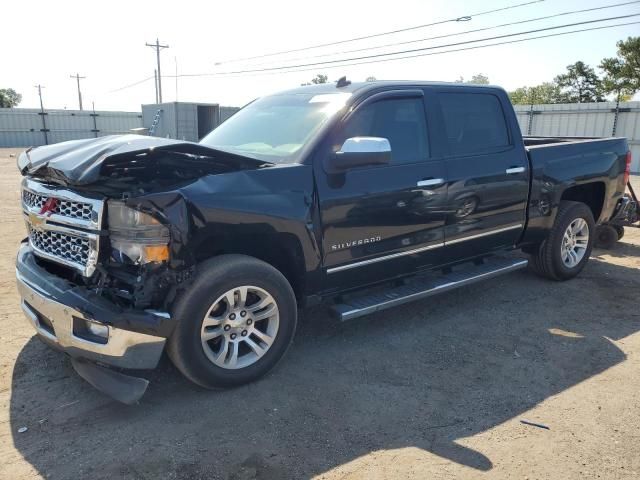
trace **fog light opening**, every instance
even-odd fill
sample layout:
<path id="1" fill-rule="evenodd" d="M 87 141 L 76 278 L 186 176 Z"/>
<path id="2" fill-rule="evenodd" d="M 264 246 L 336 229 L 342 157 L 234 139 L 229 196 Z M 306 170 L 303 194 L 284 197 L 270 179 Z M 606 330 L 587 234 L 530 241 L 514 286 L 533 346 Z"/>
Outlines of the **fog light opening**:
<path id="1" fill-rule="evenodd" d="M 81 339 L 89 341 L 94 343 L 105 344 L 108 342 L 109 334 L 109 328 L 107 325 L 97 322 L 95 322 L 73 316 L 73 335 Z"/>

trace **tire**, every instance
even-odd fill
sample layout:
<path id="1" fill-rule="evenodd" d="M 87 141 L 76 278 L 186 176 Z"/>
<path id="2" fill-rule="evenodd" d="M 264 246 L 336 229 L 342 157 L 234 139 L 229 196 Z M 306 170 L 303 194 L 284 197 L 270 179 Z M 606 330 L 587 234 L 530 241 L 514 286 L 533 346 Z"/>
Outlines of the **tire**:
<path id="1" fill-rule="evenodd" d="M 614 226 L 610 225 L 601 225 L 597 227 L 595 245 L 597 248 L 606 249 L 611 249 L 620 238 L 618 231 Z"/>
<path id="2" fill-rule="evenodd" d="M 617 233 L 617 237 L 618 241 L 622 239 L 624 237 L 625 231 L 623 226 L 614 226 L 614 229 L 615 227 Z"/>
<path id="3" fill-rule="evenodd" d="M 530 268 L 537 274 L 546 278 L 559 281 L 571 279 L 580 273 L 587 263 L 592 250 L 596 229 L 595 222 L 590 208 L 583 203 L 570 201 L 561 201 L 554 224 L 548 236 L 534 253 L 530 255 Z M 581 248 L 576 244 L 575 251 L 584 251 L 578 261 L 571 256 L 571 260 L 576 260 L 576 264 L 567 264 L 563 253 L 565 233 L 570 225 L 580 225 L 579 218 L 583 221 L 588 231 L 588 238 L 584 240 L 584 235 L 579 235 Z"/>
<path id="4" fill-rule="evenodd" d="M 297 307 L 294 292 L 285 277 L 271 265 L 252 257 L 241 255 L 222 255 L 203 263 L 193 283 L 175 302 L 172 314 L 177 320 L 176 329 L 168 341 L 167 351 L 174 365 L 192 382 L 209 389 L 239 386 L 257 380 L 272 370 L 286 352 L 294 337 L 297 321 Z M 258 308 L 262 302 L 272 302 L 263 309 Z M 250 305 L 250 298 L 257 298 L 256 304 Z M 271 339 L 268 343 L 263 343 L 262 338 Z M 243 291 L 246 303 L 241 299 Z M 265 350 L 261 357 L 258 352 Z M 234 351 L 237 358 L 233 359 Z"/>

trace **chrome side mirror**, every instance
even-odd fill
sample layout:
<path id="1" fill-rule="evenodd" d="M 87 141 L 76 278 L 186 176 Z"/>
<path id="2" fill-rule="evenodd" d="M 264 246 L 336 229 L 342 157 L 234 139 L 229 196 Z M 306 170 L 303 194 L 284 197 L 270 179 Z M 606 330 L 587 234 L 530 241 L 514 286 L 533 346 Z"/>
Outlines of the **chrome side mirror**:
<path id="1" fill-rule="evenodd" d="M 352 137 L 346 139 L 339 151 L 336 152 L 325 161 L 325 168 L 328 173 L 340 173 L 352 168 L 375 165 L 382 165 L 390 163 L 392 154 L 390 142 L 386 138 L 376 137 Z"/>

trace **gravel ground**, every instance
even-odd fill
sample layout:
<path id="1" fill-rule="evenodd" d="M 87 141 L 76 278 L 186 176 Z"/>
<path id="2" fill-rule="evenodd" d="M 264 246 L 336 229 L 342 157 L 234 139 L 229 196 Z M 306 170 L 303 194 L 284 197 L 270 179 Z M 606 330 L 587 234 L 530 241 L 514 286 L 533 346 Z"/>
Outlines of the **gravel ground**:
<path id="1" fill-rule="evenodd" d="M 596 251 L 581 277 L 565 283 L 552 283 L 521 271 L 411 305 L 344 324 L 333 322 L 322 308 L 306 314 L 287 358 L 273 374 L 254 384 L 233 390 L 208 392 L 189 384 L 166 360 L 150 376 L 152 384 L 139 406 L 127 407 L 109 400 L 75 375 L 67 359 L 43 346 L 21 314 L 14 282 L 14 254 L 24 231 L 19 208 L 19 177 L 11 154 L 19 150 L 0 149 L 0 410 L 0 478 L 244 479 L 523 478 L 587 478 L 630 479 L 640 477 L 640 309 L 640 231 L 630 231 L 611 251 Z M 549 429 L 523 424 L 522 420 L 544 425 Z"/>

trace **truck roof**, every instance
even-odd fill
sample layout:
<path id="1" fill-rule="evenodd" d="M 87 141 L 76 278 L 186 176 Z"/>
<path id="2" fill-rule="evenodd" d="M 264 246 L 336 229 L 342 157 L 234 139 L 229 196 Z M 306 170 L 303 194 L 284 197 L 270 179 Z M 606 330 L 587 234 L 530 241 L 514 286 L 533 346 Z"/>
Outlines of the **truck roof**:
<path id="1" fill-rule="evenodd" d="M 477 88 L 498 89 L 503 90 L 502 87 L 494 85 L 481 85 L 455 82 L 398 80 L 382 80 L 378 81 L 354 82 L 342 87 L 337 87 L 335 82 L 313 85 L 303 86 L 292 89 L 281 91 L 275 94 L 298 94 L 302 93 L 311 94 L 319 94 L 340 92 L 359 93 L 383 87 L 410 86 L 429 86 L 463 88 Z"/>

